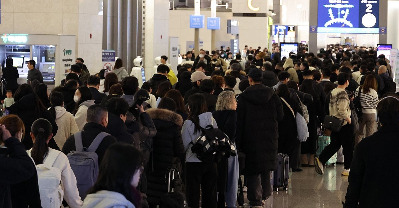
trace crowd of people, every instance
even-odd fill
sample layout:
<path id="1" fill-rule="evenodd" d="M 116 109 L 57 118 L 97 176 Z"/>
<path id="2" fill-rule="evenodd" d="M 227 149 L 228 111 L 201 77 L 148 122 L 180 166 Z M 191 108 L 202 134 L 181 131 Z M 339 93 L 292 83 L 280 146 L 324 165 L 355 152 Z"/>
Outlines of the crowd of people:
<path id="1" fill-rule="evenodd" d="M 191 50 L 184 55 L 184 62 L 175 69 L 166 64 L 167 57 L 163 56 L 155 74 L 140 86 L 137 78 L 128 74 L 121 59 L 117 59 L 113 70 L 103 70 L 91 76 L 82 58 L 78 58 L 64 80 L 48 94 L 39 70 L 35 69 L 35 61 L 30 61 L 28 83 L 17 86 L 15 70 L 12 66 L 12 59 L 7 59 L 3 74 L 6 84 L 6 97 L 3 102 L 3 115 L 0 119 L 1 136 L 0 161 L 0 207 L 45 207 L 49 196 L 45 195 L 45 177 L 44 170 L 58 172 L 60 183 L 58 199 L 52 199 L 72 208 L 82 207 L 183 207 L 186 201 L 188 207 L 237 207 L 237 197 L 239 176 L 244 174 L 248 200 L 251 207 L 261 207 L 272 194 L 271 173 L 277 166 L 277 153 L 283 153 L 289 155 L 289 166 L 294 174 L 312 166 L 318 174 L 323 174 L 328 160 L 343 146 L 344 160 L 343 176 L 349 176 L 349 186 L 344 207 L 380 207 L 381 203 L 387 208 L 397 203 L 397 190 L 392 182 L 398 185 L 396 178 L 398 154 L 399 100 L 389 61 L 382 55 L 378 57 L 373 49 L 361 47 L 351 48 L 339 46 L 320 50 L 319 54 L 307 53 L 305 49 L 282 58 L 277 45 L 270 50 L 245 46 L 243 54 L 234 54 L 229 50 L 201 51 L 197 56 Z M 240 154 L 223 157 L 216 156 L 210 161 L 203 161 L 191 148 L 207 127 L 222 130 Z M 86 156 L 94 159 L 97 170 L 93 183 L 83 189 L 80 181 L 90 183 L 91 175 L 76 169 L 75 152 L 95 152 Z M 331 142 L 317 157 L 318 139 L 322 135 L 331 137 Z M 331 117 L 341 121 L 339 130 L 326 129 L 323 124 L 326 119 Z M 297 117 L 303 117 L 306 123 L 298 122 Z M 303 140 L 304 126 L 308 130 Z M 177 178 L 169 179 L 171 173 Z"/>

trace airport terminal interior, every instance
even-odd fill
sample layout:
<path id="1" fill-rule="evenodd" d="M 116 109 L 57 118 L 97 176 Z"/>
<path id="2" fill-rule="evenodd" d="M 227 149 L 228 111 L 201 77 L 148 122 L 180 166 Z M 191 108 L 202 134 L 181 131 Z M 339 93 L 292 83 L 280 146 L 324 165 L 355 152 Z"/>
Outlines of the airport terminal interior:
<path id="1" fill-rule="evenodd" d="M 0 207 L 62 207 L 191 208 L 253 207 L 278 208 L 349 208 L 362 207 L 385 208 L 399 207 L 399 139 L 399 0 L 39 0 L 0 0 Z"/>

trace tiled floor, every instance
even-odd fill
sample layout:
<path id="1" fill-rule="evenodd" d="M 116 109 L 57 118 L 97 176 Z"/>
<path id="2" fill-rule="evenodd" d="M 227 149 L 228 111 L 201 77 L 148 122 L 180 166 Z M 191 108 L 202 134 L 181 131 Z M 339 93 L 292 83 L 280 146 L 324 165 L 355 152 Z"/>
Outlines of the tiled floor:
<path id="1" fill-rule="evenodd" d="M 289 187 L 287 192 L 273 192 L 273 194 L 266 202 L 265 208 L 342 208 L 342 202 L 345 198 L 346 191 L 348 184 L 348 177 L 340 176 L 343 169 L 343 165 L 338 165 L 335 167 L 327 167 L 323 176 L 316 174 L 313 167 L 304 167 L 302 172 L 296 172 L 291 174 Z"/>

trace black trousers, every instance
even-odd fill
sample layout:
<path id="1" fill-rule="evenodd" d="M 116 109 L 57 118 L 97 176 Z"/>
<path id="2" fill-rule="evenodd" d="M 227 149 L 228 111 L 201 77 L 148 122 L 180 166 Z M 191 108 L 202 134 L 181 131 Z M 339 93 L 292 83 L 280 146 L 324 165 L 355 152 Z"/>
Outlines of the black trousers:
<path id="1" fill-rule="evenodd" d="M 270 181 L 270 171 L 265 171 L 265 172 L 258 174 L 250 175 L 246 175 L 248 191 L 247 193 L 247 197 L 249 201 L 250 206 L 262 206 L 262 200 L 266 199 L 267 197 L 271 196 L 272 190 L 271 184 Z"/>
<path id="2" fill-rule="evenodd" d="M 212 208 L 217 208 L 217 176 L 218 176 L 216 163 L 192 162 L 186 162 L 186 193 L 188 206 L 191 208 L 199 208 L 200 192 L 201 191 L 202 200 L 201 207 Z"/>
<path id="3" fill-rule="evenodd" d="M 341 146 L 343 147 L 344 161 L 344 167 L 345 169 L 349 169 L 352 161 L 353 156 L 354 144 L 354 139 L 353 126 L 348 124 L 344 126 L 343 126 L 339 132 L 332 132 L 331 137 L 331 142 L 322 152 L 319 157 L 320 161 L 324 164 L 339 150 Z"/>

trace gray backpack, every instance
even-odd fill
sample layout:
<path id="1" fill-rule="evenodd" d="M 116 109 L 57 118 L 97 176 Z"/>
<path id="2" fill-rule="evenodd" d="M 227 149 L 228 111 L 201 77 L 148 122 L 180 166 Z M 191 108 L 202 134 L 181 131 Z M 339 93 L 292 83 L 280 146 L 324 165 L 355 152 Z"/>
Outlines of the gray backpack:
<path id="1" fill-rule="evenodd" d="M 76 151 L 71 152 L 67 156 L 69 160 L 70 165 L 74 173 L 77 180 L 77 185 L 79 192 L 79 194 L 82 200 L 86 197 L 88 190 L 93 186 L 97 179 L 99 169 L 98 160 L 98 156 L 96 152 L 95 152 L 102 141 L 105 137 L 109 135 L 108 133 L 104 132 L 99 133 L 88 148 L 83 148 L 82 137 L 82 132 L 78 132 L 74 134 Z"/>

